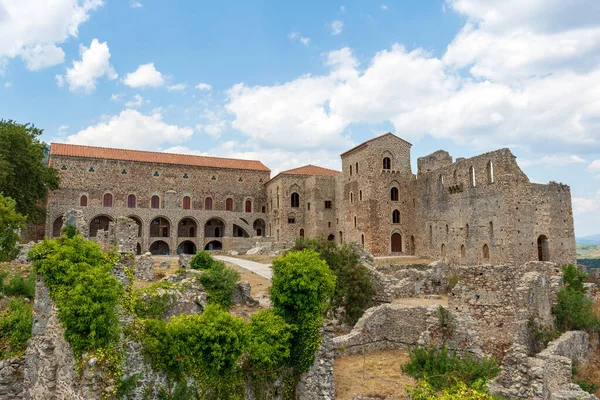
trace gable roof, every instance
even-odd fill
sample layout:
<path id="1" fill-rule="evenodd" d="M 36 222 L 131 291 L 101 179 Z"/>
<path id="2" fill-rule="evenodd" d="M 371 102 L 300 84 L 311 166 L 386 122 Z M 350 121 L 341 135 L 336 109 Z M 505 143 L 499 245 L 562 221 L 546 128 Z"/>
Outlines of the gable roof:
<path id="1" fill-rule="evenodd" d="M 269 182 L 274 180 L 282 175 L 294 175 L 317 176 L 336 176 L 342 172 L 309 164 L 304 166 L 288 170 L 282 171 L 274 177 L 269 180 Z"/>
<path id="2" fill-rule="evenodd" d="M 348 150 L 340 155 L 342 157 L 352 152 L 361 148 L 371 142 L 387 136 L 392 136 L 398 139 L 403 141 L 411 146 L 412 146 L 412 144 L 405 140 L 390 132 L 386 133 L 366 141 Z"/>
<path id="3" fill-rule="evenodd" d="M 50 159 L 53 156 L 62 156 L 83 158 L 107 159 L 140 162 L 170 164 L 217 168 L 251 170 L 269 172 L 271 170 L 259 161 L 203 156 L 189 155 L 159 152 L 144 151 L 87 146 L 57 143 L 51 143 L 50 150 Z"/>

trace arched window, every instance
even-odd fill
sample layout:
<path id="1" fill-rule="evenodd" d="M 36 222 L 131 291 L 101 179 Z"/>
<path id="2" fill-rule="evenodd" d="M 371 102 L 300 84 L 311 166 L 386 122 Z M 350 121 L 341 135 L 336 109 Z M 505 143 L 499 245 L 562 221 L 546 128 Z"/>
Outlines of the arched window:
<path id="1" fill-rule="evenodd" d="M 233 199 L 231 198 L 227 198 L 226 201 L 226 211 L 233 211 Z"/>
<path id="2" fill-rule="evenodd" d="M 352 176 L 353 170 L 353 168 L 351 164 L 350 166 L 350 176 Z"/>
<path id="3" fill-rule="evenodd" d="M 364 234 L 361 234 L 361 244 L 364 248 L 365 243 L 365 239 Z"/>
<path id="4" fill-rule="evenodd" d="M 189 210 L 191 207 L 191 198 L 188 196 L 184 196 L 183 199 L 183 209 Z"/>
<path id="5" fill-rule="evenodd" d="M 489 224 L 489 233 L 490 237 L 492 237 L 494 233 L 493 226 L 493 222 L 490 221 Z"/>
<path id="6" fill-rule="evenodd" d="M 483 247 L 482 251 L 483 255 L 483 258 L 487 260 L 488 259 L 490 258 L 489 248 L 487 244 L 484 244 Z"/>
<path id="7" fill-rule="evenodd" d="M 392 223 L 393 223 L 397 224 L 401 222 L 400 214 L 399 210 L 394 210 L 392 214 Z"/>
<path id="8" fill-rule="evenodd" d="M 354 226 L 356 229 L 357 225 L 357 218 L 358 217 L 354 216 Z"/>
<path id="9" fill-rule="evenodd" d="M 450 234 L 449 233 L 449 227 L 446 223 L 445 230 L 446 228 L 446 235 Z"/>
<path id="10" fill-rule="evenodd" d="M 487 163 L 487 173 L 488 183 L 494 183 L 494 172 L 492 160 Z"/>
<path id="11" fill-rule="evenodd" d="M 299 194 L 295 192 L 291 194 L 291 207 L 294 208 L 298 208 L 299 206 Z"/>
<path id="12" fill-rule="evenodd" d="M 389 157 L 385 157 L 384 159 L 383 157 L 383 169 L 386 170 L 390 170 L 391 168 L 391 161 Z"/>
<path id="13" fill-rule="evenodd" d="M 359 200 L 362 201 L 362 190 L 359 190 Z"/>
<path id="14" fill-rule="evenodd" d="M 80 206 L 82 207 L 86 207 L 88 203 L 88 199 L 86 195 L 82 195 L 80 198 Z"/>
<path id="15" fill-rule="evenodd" d="M 353 192 L 350 192 L 350 201 L 352 204 L 354 199 L 353 198 Z"/>
<path id="16" fill-rule="evenodd" d="M 151 208 L 156 209 L 160 208 L 160 200 L 159 196 L 155 195 L 151 197 Z"/>
<path id="17" fill-rule="evenodd" d="M 444 258 L 446 257 L 446 248 L 445 244 L 442 244 L 441 247 L 441 257 Z"/>
<path id="18" fill-rule="evenodd" d="M 252 212 L 252 201 L 248 199 L 245 203 L 245 212 L 250 213 Z"/>
<path id="19" fill-rule="evenodd" d="M 357 175 L 359 171 L 358 166 L 358 162 L 356 162 L 355 167 L 355 172 Z"/>
<path id="20" fill-rule="evenodd" d="M 103 197 L 103 207 L 111 208 L 113 205 L 113 198 L 112 194 L 108 193 L 105 193 Z"/>
<path id="21" fill-rule="evenodd" d="M 304 237 L 304 230 L 302 227 L 299 232 L 299 236 L 302 237 Z"/>
<path id="22" fill-rule="evenodd" d="M 206 197 L 204 203 L 204 209 L 207 210 L 212 210 L 213 206 L 213 202 L 211 197 Z"/>
<path id="23" fill-rule="evenodd" d="M 398 188 L 394 187 L 392 189 L 391 187 L 390 195 L 391 201 L 398 201 L 399 199 L 399 193 Z"/>
<path id="24" fill-rule="evenodd" d="M 465 258 L 466 256 L 466 247 L 463 245 L 461 245 L 460 252 L 460 256 L 461 258 Z"/>
<path id="25" fill-rule="evenodd" d="M 476 177 L 475 170 L 473 166 L 472 167 L 471 165 L 470 170 L 471 186 L 474 187 L 476 186 Z"/>
<path id="26" fill-rule="evenodd" d="M 127 207 L 130 208 L 136 208 L 136 197 L 134 194 L 130 194 L 127 199 Z"/>
<path id="27" fill-rule="evenodd" d="M 261 211 L 263 213 L 267 212 L 266 211 L 266 207 L 264 206 L 262 206 Z"/>

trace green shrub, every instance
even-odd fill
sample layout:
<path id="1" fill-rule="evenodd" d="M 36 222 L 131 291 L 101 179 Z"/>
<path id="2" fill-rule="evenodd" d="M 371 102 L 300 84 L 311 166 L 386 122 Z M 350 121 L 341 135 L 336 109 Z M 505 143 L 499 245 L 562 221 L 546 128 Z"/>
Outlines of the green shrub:
<path id="1" fill-rule="evenodd" d="M 372 299 L 373 291 L 371 279 L 367 268 L 360 263 L 360 254 L 355 246 L 348 244 L 339 247 L 334 241 L 329 241 L 324 238 L 312 239 L 298 238 L 292 251 L 300 251 L 306 249 L 311 249 L 317 252 L 326 263 L 336 276 L 336 286 L 331 301 L 332 310 L 336 312 L 338 308 L 343 308 L 343 313 L 339 317 L 348 324 L 354 325 L 368 307 Z"/>
<path id="2" fill-rule="evenodd" d="M 240 278 L 240 273 L 229 268 L 222 262 L 217 261 L 212 264 L 212 267 L 202 274 L 199 279 L 208 295 L 208 304 L 216 304 L 228 309 L 229 309 L 232 303 L 232 295 Z"/>
<path id="3" fill-rule="evenodd" d="M 275 371 L 286 365 L 289 359 L 292 334 L 292 327 L 286 323 L 284 319 L 270 310 L 263 310 L 251 316 L 251 321 L 248 327 L 248 362 L 251 369 L 267 373 Z"/>
<path id="4" fill-rule="evenodd" d="M 211 254 L 205 251 L 200 251 L 195 254 L 190 263 L 190 267 L 193 269 L 206 270 L 211 269 L 215 261 Z"/>
<path id="5" fill-rule="evenodd" d="M 593 331 L 599 329 L 600 324 L 594 312 L 594 302 L 586 294 L 583 284 L 588 274 L 579 272 L 576 266 L 572 265 L 567 265 L 562 268 L 564 277 L 564 285 L 559 291 L 557 295 L 557 305 L 553 308 L 553 312 L 556 317 L 558 329 L 562 332 L 573 330 L 582 330 Z"/>
<path id="6" fill-rule="evenodd" d="M 425 380 L 421 380 L 413 387 L 409 387 L 407 390 L 411 399 L 416 400 L 492 400 L 499 399 L 499 397 L 495 397 L 488 394 L 485 382 L 479 380 L 470 386 L 461 381 L 446 389 L 441 393 L 433 387 Z"/>
<path id="7" fill-rule="evenodd" d="M 59 238 L 45 241 L 33 247 L 29 254 L 37 273 L 41 274 L 58 309 L 59 318 L 65 330 L 65 337 L 72 346 L 76 355 L 111 345 L 118 341 L 120 329 L 117 308 L 123 294 L 122 284 L 111 274 L 111 270 L 117 259 L 117 255 L 104 253 L 98 244 L 84 239 L 79 235 L 71 237 L 63 236 Z"/>
<path id="8" fill-rule="evenodd" d="M 25 297 L 29 299 L 33 299 L 35 295 L 35 274 L 31 274 L 25 279 L 20 276 L 16 276 L 9 280 L 8 284 L 0 286 L 0 292 L 2 292 L 8 296 L 21 296 Z"/>
<path id="9" fill-rule="evenodd" d="M 491 358 L 479 358 L 469 355 L 460 358 L 454 353 L 449 351 L 447 347 L 437 348 L 434 346 L 416 347 L 411 351 L 408 362 L 402 366 L 402 371 L 416 379 L 420 379 L 424 380 L 436 390 L 441 390 L 452 387 L 459 382 L 464 382 L 468 387 L 479 381 L 486 382 L 496 376 L 499 372 L 499 368 L 495 360 Z"/>
<path id="10" fill-rule="evenodd" d="M 16 201 L 9 197 L 6 197 L 0 194 L 0 262 L 13 260 L 17 256 L 20 250 L 18 243 L 20 239 L 19 235 L 17 232 L 24 227 L 26 217 L 20 214 L 15 211 L 17 205 Z"/>
<path id="11" fill-rule="evenodd" d="M 312 364 L 315 353 L 320 343 L 319 331 L 323 321 L 323 316 L 329 305 L 329 300 L 335 289 L 336 278 L 327 265 L 314 250 L 307 249 L 302 251 L 289 252 L 284 256 L 273 261 L 272 271 L 273 269 L 272 285 L 270 289 L 271 299 L 275 313 L 281 316 L 289 323 L 295 325 L 294 335 L 292 339 L 290 366 L 296 368 L 298 373 L 308 370 Z"/>
<path id="12" fill-rule="evenodd" d="M 587 381 L 583 380 L 579 380 L 574 382 L 576 384 L 580 386 L 582 390 L 583 390 L 591 394 L 593 394 L 598 390 L 599 386 L 597 383 Z"/>
<path id="13" fill-rule="evenodd" d="M 6 308 L 0 312 L 0 359 L 8 358 L 18 356 L 24 352 L 27 342 L 31 336 L 33 318 L 31 305 L 25 302 L 21 299 L 16 298 L 9 301 Z"/>
<path id="14" fill-rule="evenodd" d="M 168 289 L 172 284 L 168 282 L 158 282 L 156 283 L 141 289 L 134 290 L 131 297 L 132 301 L 132 310 L 135 315 L 140 318 L 149 318 L 160 319 L 170 305 L 171 297 L 168 292 L 159 293 L 158 289 Z"/>

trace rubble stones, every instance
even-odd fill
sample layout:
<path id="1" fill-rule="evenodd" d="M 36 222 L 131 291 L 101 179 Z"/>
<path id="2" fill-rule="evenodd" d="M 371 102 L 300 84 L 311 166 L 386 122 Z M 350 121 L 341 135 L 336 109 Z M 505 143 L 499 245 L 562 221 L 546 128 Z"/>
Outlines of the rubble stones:
<path id="1" fill-rule="evenodd" d="M 150 254 L 151 253 L 146 253 L 137 260 L 135 264 L 135 280 L 149 281 L 154 279 L 154 260 Z"/>
<path id="2" fill-rule="evenodd" d="M 192 260 L 194 256 L 192 255 L 180 254 L 178 260 L 179 269 L 180 268 L 184 268 L 188 269 L 191 268 L 191 260 Z"/>
<path id="3" fill-rule="evenodd" d="M 251 286 L 249 282 L 245 280 L 241 280 L 236 283 L 236 286 L 232 295 L 232 303 L 237 304 L 258 305 L 258 301 L 253 298 L 251 294 Z"/>

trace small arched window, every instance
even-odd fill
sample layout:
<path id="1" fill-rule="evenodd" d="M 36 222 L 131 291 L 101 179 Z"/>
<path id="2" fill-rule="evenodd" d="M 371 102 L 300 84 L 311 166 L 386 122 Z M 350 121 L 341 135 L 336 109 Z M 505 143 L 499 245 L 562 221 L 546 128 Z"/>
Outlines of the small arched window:
<path id="1" fill-rule="evenodd" d="M 352 204 L 354 199 L 353 196 L 353 192 L 350 192 L 350 201 Z"/>
<path id="2" fill-rule="evenodd" d="M 357 218 L 358 217 L 354 216 L 354 226 L 356 229 L 357 225 Z"/>
<path id="3" fill-rule="evenodd" d="M 461 245 L 460 252 L 460 257 L 462 258 L 466 258 L 466 249 L 465 245 Z"/>
<path id="4" fill-rule="evenodd" d="M 361 234 L 361 245 L 364 246 L 365 244 L 365 239 L 364 234 Z"/>
<path id="5" fill-rule="evenodd" d="M 263 213 L 267 212 L 266 211 L 266 207 L 264 206 L 262 206 L 261 211 Z"/>
<path id="6" fill-rule="evenodd" d="M 400 213 L 399 210 L 394 210 L 392 214 L 392 223 L 397 224 L 399 224 L 401 221 Z"/>
<path id="7" fill-rule="evenodd" d="M 362 190 L 359 190 L 359 200 L 362 201 Z"/>
<path id="8" fill-rule="evenodd" d="M 233 211 L 233 199 L 231 198 L 227 198 L 226 201 L 226 211 Z"/>
<path id="9" fill-rule="evenodd" d="M 349 168 L 350 174 L 350 176 L 352 176 L 353 170 L 353 168 L 351 164 L 350 166 L 350 170 Z"/>
<path id="10" fill-rule="evenodd" d="M 127 207 L 130 208 L 136 208 L 136 197 L 134 194 L 130 194 L 127 199 Z"/>
<path id="11" fill-rule="evenodd" d="M 487 260 L 488 259 L 490 258 L 490 254 L 488 245 L 484 243 L 482 251 L 483 255 L 483 258 Z"/>
<path id="12" fill-rule="evenodd" d="M 87 207 L 88 201 L 88 199 L 86 195 L 82 195 L 80 198 L 80 206 L 83 207 Z"/>
<path id="13" fill-rule="evenodd" d="M 151 197 L 151 208 L 156 209 L 160 208 L 160 200 L 159 196 L 155 195 Z"/>
<path id="14" fill-rule="evenodd" d="M 206 197 L 204 203 L 204 209 L 207 210 L 212 210 L 213 206 L 213 201 L 211 197 Z"/>
<path id="15" fill-rule="evenodd" d="M 105 207 L 109 208 L 113 207 L 113 198 L 112 194 L 108 193 L 105 193 L 103 197 L 103 207 Z"/>
<path id="16" fill-rule="evenodd" d="M 489 235 L 492 236 L 493 236 L 494 233 L 493 222 L 490 221 L 489 224 Z"/>
<path id="17" fill-rule="evenodd" d="M 248 199 L 245 203 L 245 212 L 250 213 L 252 212 L 252 201 Z"/>
<path id="18" fill-rule="evenodd" d="M 487 163 L 487 173 L 488 183 L 494 183 L 494 172 L 492 160 Z"/>
<path id="19" fill-rule="evenodd" d="M 473 166 L 470 167 L 470 172 L 471 186 L 474 187 L 476 186 L 476 177 L 475 170 Z"/>
<path id="20" fill-rule="evenodd" d="M 184 196 L 183 201 L 183 209 L 188 210 L 191 208 L 191 198 L 188 196 Z"/>
<path id="21" fill-rule="evenodd" d="M 295 192 L 291 194 L 291 207 L 294 208 L 298 208 L 299 206 L 299 194 Z"/>
<path id="22" fill-rule="evenodd" d="M 390 195 L 391 201 L 398 201 L 399 199 L 399 193 L 398 188 L 394 187 L 392 189 L 391 187 Z"/>
<path id="23" fill-rule="evenodd" d="M 441 247 L 441 257 L 444 258 L 446 257 L 446 248 L 445 244 L 442 244 Z"/>
<path id="24" fill-rule="evenodd" d="M 358 162 L 356 162 L 355 167 L 355 172 L 357 175 L 359 171 L 358 166 Z"/>
<path id="25" fill-rule="evenodd" d="M 302 237 L 304 237 L 304 230 L 302 227 L 299 232 L 299 236 Z"/>
<path id="26" fill-rule="evenodd" d="M 391 168 L 391 161 L 389 157 L 385 157 L 383 160 L 383 169 L 386 170 L 390 170 Z"/>

